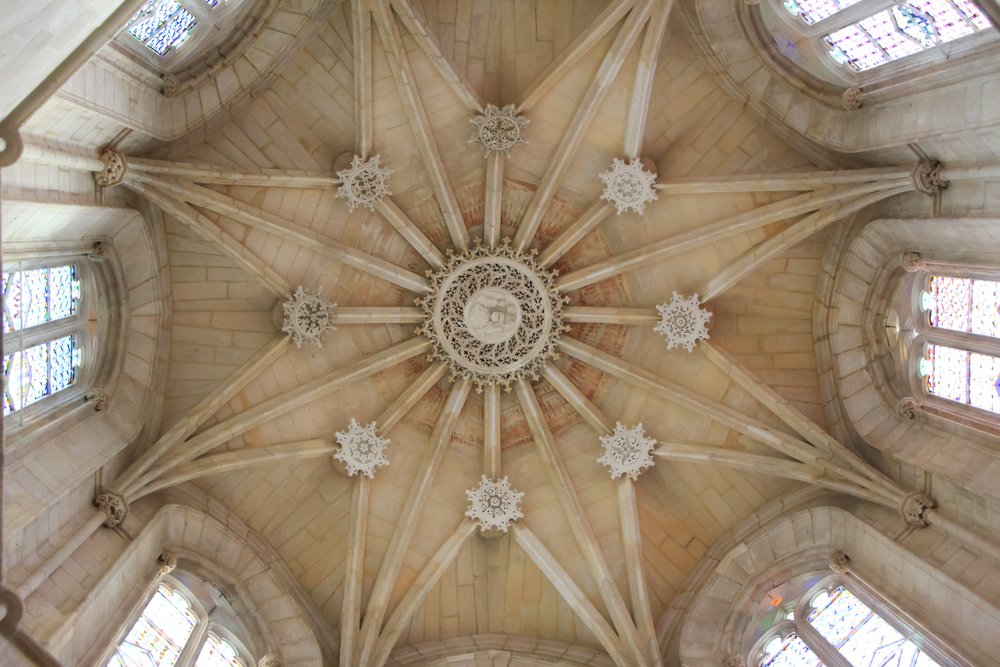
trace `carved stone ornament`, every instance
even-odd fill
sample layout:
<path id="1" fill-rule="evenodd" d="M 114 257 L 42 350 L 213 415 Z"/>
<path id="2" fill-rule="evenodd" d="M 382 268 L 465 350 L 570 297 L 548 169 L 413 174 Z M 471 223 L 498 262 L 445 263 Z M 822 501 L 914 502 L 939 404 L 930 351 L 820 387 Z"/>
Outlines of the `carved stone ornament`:
<path id="1" fill-rule="evenodd" d="M 109 490 L 105 490 L 98 494 L 95 499 L 94 504 L 105 513 L 106 517 L 104 524 L 106 527 L 113 528 L 121 524 L 127 516 L 128 512 L 128 505 L 124 497 L 119 494 Z"/>
<path id="2" fill-rule="evenodd" d="M 655 331 L 663 335 L 667 342 L 667 348 L 684 347 L 688 352 L 692 352 L 694 347 L 698 342 L 709 339 L 707 324 L 713 314 L 700 306 L 699 296 L 695 294 L 689 297 L 682 297 L 676 290 L 672 296 L 671 302 L 655 306 L 660 316 L 660 322 L 654 327 Z"/>
<path id="3" fill-rule="evenodd" d="M 483 113 L 472 118 L 470 122 L 476 127 L 476 133 L 468 143 L 477 143 L 483 147 L 486 156 L 493 152 L 504 152 L 509 158 L 511 148 L 518 143 L 527 143 L 522 133 L 523 127 L 531 121 L 516 114 L 515 105 L 511 104 L 500 108 L 492 104 L 488 104 Z"/>
<path id="4" fill-rule="evenodd" d="M 908 272 L 914 272 L 927 269 L 927 266 L 919 252 L 911 251 L 902 253 L 900 261 L 903 269 Z"/>
<path id="5" fill-rule="evenodd" d="M 897 405 L 897 413 L 904 418 L 911 420 L 915 419 L 917 414 L 920 409 L 920 402 L 916 399 L 912 397 L 905 397 L 900 399 Z"/>
<path id="6" fill-rule="evenodd" d="M 108 394 L 102 389 L 95 388 L 90 390 L 85 394 L 84 399 L 87 402 L 92 404 L 94 411 L 99 412 L 104 410 L 108 405 L 110 398 Z"/>
<path id="7" fill-rule="evenodd" d="M 936 502 L 924 492 L 914 492 L 909 494 L 904 498 L 900 508 L 900 512 L 903 519 L 909 525 L 920 527 L 925 527 L 929 525 L 925 517 L 925 513 L 930 509 L 936 507 Z"/>
<path id="8" fill-rule="evenodd" d="M 618 214 L 631 210 L 642 215 L 646 203 L 658 199 L 653 187 L 656 179 L 656 175 L 645 170 L 640 160 L 634 159 L 627 162 L 614 157 L 611 170 L 601 173 L 600 177 L 604 184 L 604 189 L 601 199 L 611 202 L 615 207 Z"/>
<path id="9" fill-rule="evenodd" d="M 845 110 L 856 110 L 862 108 L 863 90 L 858 87 L 852 87 L 847 89 L 842 93 L 841 100 L 843 106 Z"/>
<path id="10" fill-rule="evenodd" d="M 605 452 L 596 460 L 609 468 L 612 480 L 625 475 L 635 481 L 642 472 L 656 464 L 651 454 L 656 445 L 656 440 L 645 436 L 642 422 L 630 429 L 617 422 L 613 434 L 599 437 Z"/>
<path id="11" fill-rule="evenodd" d="M 168 97 L 172 97 L 176 95 L 179 87 L 179 81 L 177 77 L 171 74 L 167 74 L 163 76 L 163 81 L 161 91 L 164 96 Z"/>
<path id="12" fill-rule="evenodd" d="M 280 667 L 281 663 L 277 658 L 271 655 L 265 655 L 260 659 L 258 663 L 258 667 Z"/>
<path id="13" fill-rule="evenodd" d="M 538 268 L 533 256 L 516 253 L 506 242 L 494 250 L 477 243 L 475 247 L 462 254 L 450 254 L 446 267 L 429 275 L 433 292 L 415 302 L 424 309 L 425 321 L 417 331 L 433 342 L 431 357 L 449 364 L 452 381 L 459 377 L 471 379 L 479 392 L 485 385 L 500 385 L 509 390 L 512 383 L 523 377 L 535 379 L 545 361 L 554 357 L 557 337 L 567 329 L 562 320 L 562 309 L 567 300 L 557 292 L 554 282 L 556 273 Z"/>
<path id="14" fill-rule="evenodd" d="M 336 329 L 332 322 L 332 317 L 336 304 L 322 298 L 322 287 L 317 288 L 313 293 L 299 286 L 295 291 L 290 299 L 283 304 L 283 317 L 282 332 L 289 334 L 297 348 L 301 348 L 303 343 L 313 344 L 318 347 L 322 346 L 321 337 L 327 331 Z"/>
<path id="15" fill-rule="evenodd" d="M 390 440 L 377 435 L 375 422 L 361 426 L 352 418 L 347 431 L 338 431 L 335 435 L 340 448 L 334 455 L 334 458 L 344 463 L 347 469 L 347 474 L 352 477 L 360 472 L 369 478 L 373 478 L 376 467 L 386 466 L 390 463 L 385 457 L 383 453 Z"/>
<path id="16" fill-rule="evenodd" d="M 336 194 L 336 198 L 345 198 L 351 211 L 362 204 L 372 211 L 378 200 L 391 193 L 388 188 L 388 178 L 392 171 L 380 165 L 380 156 L 376 155 L 366 160 L 356 155 L 352 159 L 350 167 L 337 172 L 337 176 L 341 183 Z"/>
<path id="17" fill-rule="evenodd" d="M 742 655 L 734 654 L 729 654 L 723 661 L 723 667 L 746 667 L 747 664 L 745 659 Z"/>
<path id="18" fill-rule="evenodd" d="M 110 247 L 108 243 L 98 241 L 94 243 L 91 251 L 83 255 L 88 260 L 94 262 L 102 262 L 106 260 L 110 254 Z"/>
<path id="19" fill-rule="evenodd" d="M 492 481 L 483 475 L 478 487 L 465 491 L 470 503 L 465 515 L 477 521 L 481 531 L 498 530 L 506 533 L 510 525 L 519 519 L 523 518 L 523 514 L 520 510 L 519 506 L 524 494 L 512 489 L 506 476 L 496 481 Z"/>
<path id="20" fill-rule="evenodd" d="M 912 179 L 915 189 L 919 192 L 932 196 L 937 195 L 940 191 L 948 186 L 947 182 L 942 179 L 942 172 L 943 166 L 939 161 L 921 160 L 915 166 L 911 174 Z"/>
<path id="21" fill-rule="evenodd" d="M 165 575 L 169 574 L 175 570 L 178 563 L 177 558 L 172 552 L 162 552 L 157 559 L 157 562 L 159 566 L 159 575 Z"/>
<path id="22" fill-rule="evenodd" d="M 848 574 L 850 570 L 850 558 L 842 551 L 836 551 L 831 553 L 828 560 L 828 566 L 835 573 L 843 575 Z"/>
<path id="23" fill-rule="evenodd" d="M 100 159 L 104 166 L 101 172 L 95 172 L 94 177 L 98 185 L 105 187 L 111 187 L 119 185 L 124 179 L 127 172 L 127 162 L 123 153 L 111 148 L 107 148 L 100 154 Z"/>

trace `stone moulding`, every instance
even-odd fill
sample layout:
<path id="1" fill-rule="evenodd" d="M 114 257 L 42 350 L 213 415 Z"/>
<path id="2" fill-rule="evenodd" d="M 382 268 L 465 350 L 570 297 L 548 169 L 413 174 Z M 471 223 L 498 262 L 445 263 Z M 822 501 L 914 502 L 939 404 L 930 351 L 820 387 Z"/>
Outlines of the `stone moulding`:
<path id="1" fill-rule="evenodd" d="M 538 268 L 533 256 L 517 253 L 506 242 L 494 250 L 479 244 L 463 254 L 451 254 L 445 268 L 429 274 L 433 290 L 430 295 L 417 299 L 416 303 L 424 309 L 425 321 L 417 331 L 431 340 L 433 347 L 430 357 L 448 364 L 453 380 L 460 377 L 472 380 L 479 392 L 486 385 L 499 385 L 509 390 L 513 382 L 524 377 L 537 380 L 542 365 L 554 356 L 557 337 L 568 328 L 563 324 L 562 309 L 568 300 L 555 289 L 555 272 Z"/>
<path id="2" fill-rule="evenodd" d="M 524 494 L 511 488 L 507 476 L 495 481 L 491 480 L 483 475 L 478 486 L 465 492 L 470 503 L 465 515 L 477 521 L 481 531 L 488 531 L 495 530 L 507 532 L 512 523 L 524 517 L 519 506 Z"/>

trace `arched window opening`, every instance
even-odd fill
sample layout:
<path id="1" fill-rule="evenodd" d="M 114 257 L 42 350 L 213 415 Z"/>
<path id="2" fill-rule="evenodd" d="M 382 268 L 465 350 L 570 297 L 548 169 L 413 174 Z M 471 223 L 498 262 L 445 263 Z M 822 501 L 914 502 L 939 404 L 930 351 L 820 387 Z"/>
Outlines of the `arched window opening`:
<path id="1" fill-rule="evenodd" d="M 929 651 L 930 643 L 894 612 L 888 603 L 881 601 L 863 586 L 856 586 L 853 578 L 837 575 L 818 576 L 808 573 L 789 581 L 768 593 L 766 602 L 774 607 L 773 611 L 759 612 L 753 623 L 765 630 L 756 636 L 749 663 L 757 667 L 884 667 L 937 667 L 947 661 L 949 654 L 935 648 Z M 789 593 L 793 596 L 790 600 L 782 596 Z"/>
<path id="2" fill-rule="evenodd" d="M 125 30 L 134 39 L 159 56 L 164 56 L 172 49 L 180 47 L 191 35 L 199 23 L 198 16 L 177 0 L 148 0 L 130 20 Z M 203 3 L 208 8 L 216 8 L 221 0 L 194 0 L 194 12 L 201 14 L 202 5 L 196 3 Z"/>
<path id="3" fill-rule="evenodd" d="M 791 14 L 797 17 L 807 26 L 822 24 L 822 41 L 830 58 L 854 72 L 862 72 L 992 28 L 992 24 L 981 9 L 971 0 L 910 0 L 889 6 L 878 0 L 785 0 L 783 6 Z M 859 4 L 858 10 L 847 12 L 843 11 Z"/>
<path id="4" fill-rule="evenodd" d="M 1000 413 L 1000 282 L 975 277 L 929 274 L 920 293 L 920 308 L 925 314 L 918 332 L 927 340 L 919 364 L 919 375 L 924 378 L 926 391 L 931 395 L 994 413 Z"/>
<path id="5" fill-rule="evenodd" d="M 142 610 L 121 630 L 116 644 L 108 650 L 103 667 L 251 667 L 254 663 L 253 656 L 235 633 L 248 631 L 236 615 L 225 594 L 205 580 L 190 572 L 177 570 L 171 576 L 162 576 Z"/>
<path id="6" fill-rule="evenodd" d="M 81 285 L 77 263 L 29 268 L 5 266 L 3 272 L 3 318 L 4 352 L 3 372 L 4 416 L 9 415 L 70 387 L 77 381 L 82 356 Z"/>
<path id="7" fill-rule="evenodd" d="M 106 667 L 175 667 L 198 621 L 187 598 L 175 589 L 160 585 L 129 632 L 121 642 L 108 662 Z"/>

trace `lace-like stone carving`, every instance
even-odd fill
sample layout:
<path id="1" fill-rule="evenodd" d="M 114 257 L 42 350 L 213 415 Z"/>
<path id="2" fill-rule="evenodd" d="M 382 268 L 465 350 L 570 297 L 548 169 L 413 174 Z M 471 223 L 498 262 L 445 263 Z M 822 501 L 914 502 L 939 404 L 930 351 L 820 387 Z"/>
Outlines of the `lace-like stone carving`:
<path id="1" fill-rule="evenodd" d="M 281 664 L 279 660 L 273 656 L 269 655 L 265 655 L 260 659 L 258 663 L 258 667 L 280 667 Z"/>
<path id="2" fill-rule="evenodd" d="M 506 476 L 496 481 L 492 481 L 484 475 L 477 487 L 466 491 L 467 496 L 470 503 L 465 515 L 477 521 L 481 531 L 496 530 L 507 532 L 510 525 L 519 519 L 523 518 L 523 514 L 520 510 L 519 506 L 524 494 L 512 489 Z"/>
<path id="3" fill-rule="evenodd" d="M 476 127 L 476 131 L 469 143 L 477 143 L 483 147 L 486 157 L 492 152 L 504 152 L 509 158 L 511 148 L 518 143 L 526 143 L 522 133 L 523 127 L 531 121 L 516 115 L 515 105 L 511 104 L 500 108 L 492 104 L 488 104 L 483 113 L 472 118 L 470 122 Z"/>
<path id="4" fill-rule="evenodd" d="M 99 186 L 106 187 L 112 187 L 120 184 L 123 180 L 127 171 L 127 162 L 123 153 L 114 149 L 108 148 L 100 154 L 100 159 L 104 166 L 103 170 L 99 172 L 95 172 L 94 177 Z"/>
<path id="5" fill-rule="evenodd" d="M 384 196 L 391 194 L 388 188 L 388 176 L 393 172 L 380 164 L 380 156 L 376 155 L 364 161 L 360 156 L 355 155 L 349 168 L 337 172 L 337 176 L 341 183 L 336 194 L 336 198 L 345 198 L 351 211 L 362 204 L 373 211 L 376 202 Z"/>
<path id="6" fill-rule="evenodd" d="M 363 474 L 370 479 L 374 477 L 375 468 L 385 466 L 389 464 L 383 453 L 390 440 L 377 435 L 375 422 L 361 426 L 352 418 L 347 431 L 338 431 L 335 435 L 340 448 L 333 457 L 346 465 L 348 476 L 352 477 L 359 473 Z"/>
<path id="7" fill-rule="evenodd" d="M 943 166 L 940 162 L 928 160 L 920 160 L 915 166 L 911 174 L 911 176 L 915 189 L 919 192 L 932 196 L 938 194 L 943 189 L 947 188 L 948 184 L 942 177 L 942 173 Z"/>
<path id="8" fill-rule="evenodd" d="M 897 404 L 897 413 L 901 416 L 909 420 L 915 419 L 920 408 L 920 402 L 916 399 L 912 397 L 902 397 Z"/>
<path id="9" fill-rule="evenodd" d="M 909 494 L 904 498 L 900 508 L 900 512 L 903 519 L 907 524 L 919 527 L 925 527 L 929 525 L 925 517 L 925 513 L 936 506 L 936 502 L 924 492 L 914 492 Z"/>
<path id="10" fill-rule="evenodd" d="M 737 654 L 730 654 L 724 659 L 723 663 L 724 667 L 747 667 L 746 659 L 742 656 Z"/>
<path id="11" fill-rule="evenodd" d="M 104 525 L 111 528 L 115 527 L 121 524 L 127 516 L 128 512 L 128 505 L 124 497 L 117 493 L 106 490 L 97 495 L 95 499 L 94 504 L 105 513 L 106 517 Z"/>
<path id="12" fill-rule="evenodd" d="M 281 331 L 290 335 L 297 348 L 301 348 L 303 343 L 315 344 L 318 348 L 322 346 L 321 337 L 326 331 L 335 329 L 331 319 L 336 305 L 322 298 L 322 286 L 311 293 L 299 285 L 291 298 L 283 304 L 284 317 Z"/>
<path id="13" fill-rule="evenodd" d="M 178 563 L 177 558 L 172 552 L 162 552 L 157 559 L 160 575 L 165 575 L 169 574 L 176 569 Z"/>
<path id="14" fill-rule="evenodd" d="M 601 198 L 612 203 L 619 214 L 629 210 L 642 214 L 646 203 L 657 199 L 653 186 L 655 182 L 656 175 L 646 171 L 641 162 L 637 159 L 626 161 L 614 157 L 611 170 L 601 173 L 600 177 L 604 184 L 604 190 Z"/>
<path id="15" fill-rule="evenodd" d="M 539 268 L 532 257 L 515 252 L 506 243 L 493 250 L 479 244 L 465 253 L 450 256 L 447 266 L 430 275 L 433 293 L 416 301 L 424 309 L 425 321 L 418 331 L 433 342 L 432 358 L 449 364 L 452 380 L 462 376 L 473 381 L 479 391 L 486 385 L 500 385 L 509 390 L 511 383 L 522 377 L 537 379 L 542 363 L 555 356 L 555 342 L 565 328 L 562 318 L 562 308 L 568 299 L 558 294 L 554 284 L 555 273 Z"/>
<path id="16" fill-rule="evenodd" d="M 168 97 L 172 97 L 177 94 L 179 86 L 179 81 L 177 77 L 167 73 L 163 78 L 161 91 L 164 96 Z"/>
<path id="17" fill-rule="evenodd" d="M 665 337 L 667 341 L 667 348 L 684 347 L 688 352 L 692 352 L 695 345 L 702 340 L 708 340 L 707 323 L 713 314 L 700 307 L 700 301 L 697 294 L 685 298 L 675 291 L 672 296 L 671 302 L 656 306 L 661 319 L 653 329 Z"/>
<path id="18" fill-rule="evenodd" d="M 925 270 L 928 265 L 924 262 L 920 253 L 915 251 L 908 251 L 903 253 L 902 253 L 900 262 L 903 269 L 908 272 L 915 272 L 921 270 Z"/>
<path id="19" fill-rule="evenodd" d="M 651 453 L 656 444 L 656 440 L 645 436 L 644 429 L 642 422 L 630 429 L 618 422 L 612 435 L 599 437 L 605 452 L 596 460 L 609 468 L 613 480 L 625 475 L 635 481 L 642 472 L 655 465 Z"/>

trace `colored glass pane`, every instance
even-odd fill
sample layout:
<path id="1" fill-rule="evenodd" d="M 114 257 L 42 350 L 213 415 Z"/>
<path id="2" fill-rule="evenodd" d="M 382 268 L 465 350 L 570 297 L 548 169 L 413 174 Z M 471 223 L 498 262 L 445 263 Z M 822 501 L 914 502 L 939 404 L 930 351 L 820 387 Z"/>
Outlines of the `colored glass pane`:
<path id="1" fill-rule="evenodd" d="M 810 25 L 833 15 L 861 0 L 786 0 L 783 4 L 786 10 L 792 14 L 800 17 L 806 24 Z"/>
<path id="2" fill-rule="evenodd" d="M 963 332 L 1000 338 L 1000 283 L 993 281 L 942 276 L 932 276 L 927 301 L 931 326 Z"/>
<path id="3" fill-rule="evenodd" d="M 122 665 L 129 667 L 171 667 L 176 664 L 182 650 L 192 632 L 197 620 L 183 596 L 161 585 L 156 591 L 139 618 L 122 641 L 109 661 L 107 667 Z"/>
<path id="4" fill-rule="evenodd" d="M 162 56 L 169 50 L 178 46 L 187 39 L 196 23 L 195 17 L 184 9 L 179 9 L 168 21 L 146 44 L 148 48 Z"/>
<path id="5" fill-rule="evenodd" d="M 127 32 L 140 42 L 144 42 L 180 8 L 180 3 L 176 0 L 148 0 L 133 17 Z"/>
<path id="6" fill-rule="evenodd" d="M 79 352 L 75 336 L 70 335 L 4 355 L 3 371 L 4 389 L 4 415 L 9 414 L 72 385 L 75 380 L 79 363 Z"/>
<path id="7" fill-rule="evenodd" d="M 782 638 L 777 636 L 765 646 L 764 655 L 759 663 L 759 667 L 820 667 L 824 665 L 810 648 L 794 632 Z"/>
<path id="8" fill-rule="evenodd" d="M 839 586 L 830 591 L 819 594 L 812 601 L 813 608 L 808 618 L 811 625 L 855 667 L 932 667 L 938 665 L 909 640 L 846 588 Z"/>
<path id="9" fill-rule="evenodd" d="M 72 316 L 76 314 L 80 296 L 80 287 L 74 264 L 59 267 L 3 272 L 3 332 L 7 333 L 24 329 Z"/>
<path id="10" fill-rule="evenodd" d="M 185 9 L 179 0 L 148 0 L 133 17 L 127 29 L 128 34 L 162 57 L 171 49 L 177 47 L 189 37 L 197 22 L 195 16 Z M 218 6 L 218 0 L 204 0 L 211 7 Z"/>
<path id="11" fill-rule="evenodd" d="M 195 663 L 195 667 L 245 667 L 245 663 L 240 659 L 237 649 L 227 641 L 211 633 L 203 646 Z"/>
<path id="12" fill-rule="evenodd" d="M 879 12 L 860 21 L 826 35 L 824 39 L 830 48 L 831 57 L 859 72 L 905 57 L 940 44 L 952 41 L 990 27 L 990 22 L 971 0 L 912 0 Z"/>

